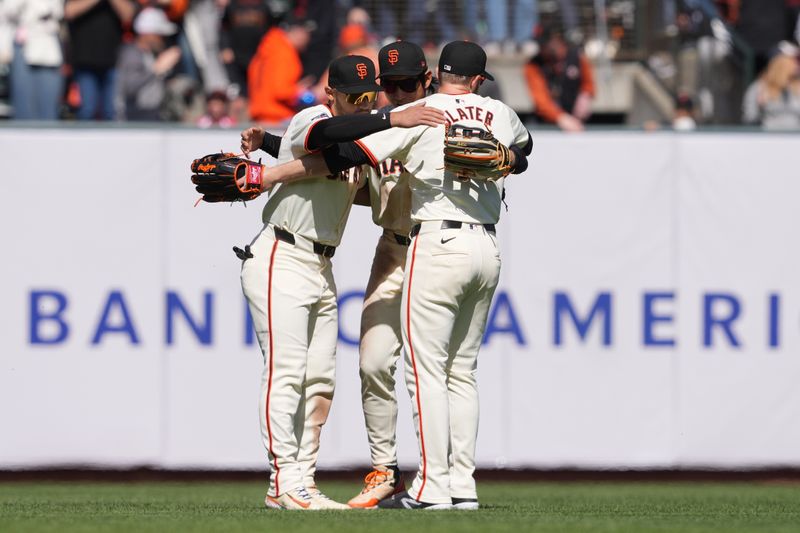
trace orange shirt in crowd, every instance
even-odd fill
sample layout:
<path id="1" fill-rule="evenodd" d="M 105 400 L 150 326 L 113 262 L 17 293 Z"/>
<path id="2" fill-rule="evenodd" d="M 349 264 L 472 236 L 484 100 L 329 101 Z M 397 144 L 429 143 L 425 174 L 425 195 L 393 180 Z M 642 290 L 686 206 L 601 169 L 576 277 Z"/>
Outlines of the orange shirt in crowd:
<path id="1" fill-rule="evenodd" d="M 257 50 L 248 67 L 248 83 L 251 118 L 256 121 L 276 123 L 289 119 L 294 115 L 298 97 L 297 83 L 302 77 L 303 67 L 298 53 L 281 29 L 274 27 L 268 31 L 262 39 Z"/>
<path id="2" fill-rule="evenodd" d="M 524 70 L 525 76 L 531 97 L 535 105 L 535 112 L 548 122 L 555 123 L 560 115 L 564 112 L 571 113 L 572 110 L 562 110 L 556 101 L 551 96 L 547 81 L 538 66 L 532 63 L 526 63 Z M 580 93 L 586 92 L 592 96 L 596 95 L 592 68 L 590 62 L 582 55 L 579 56 L 581 75 Z"/>

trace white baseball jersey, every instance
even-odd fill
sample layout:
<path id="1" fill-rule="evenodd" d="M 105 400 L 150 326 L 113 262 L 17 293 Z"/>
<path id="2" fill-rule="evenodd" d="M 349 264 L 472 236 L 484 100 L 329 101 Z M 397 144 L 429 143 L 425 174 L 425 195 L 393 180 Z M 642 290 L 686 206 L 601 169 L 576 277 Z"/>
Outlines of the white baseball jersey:
<path id="1" fill-rule="evenodd" d="M 407 235 L 411 228 L 410 214 L 411 204 L 411 191 L 409 185 L 410 176 L 405 170 L 401 162 L 395 159 L 387 159 L 375 168 L 364 166 L 367 172 L 368 184 L 370 188 L 370 200 L 373 220 L 375 224 L 401 235 Z"/>
<path id="2" fill-rule="evenodd" d="M 394 158 L 400 161 L 412 176 L 410 185 L 413 190 L 411 217 L 414 223 L 430 220 L 452 220 L 470 223 L 497 223 L 500 215 L 503 181 L 461 180 L 453 174 L 444 170 L 443 146 L 446 129 L 452 123 L 480 126 L 491 131 L 498 140 L 508 146 L 514 144 L 524 147 L 530 135 L 515 113 L 503 102 L 470 93 L 457 95 L 437 94 L 422 99 L 426 105 L 444 110 L 449 123 L 438 127 L 421 126 L 405 129 L 396 128 L 376 133 L 361 139 L 358 143 L 367 153 L 373 165 L 388 158 Z M 417 101 L 409 105 L 419 105 Z"/>
<path id="3" fill-rule="evenodd" d="M 361 185 L 362 170 L 358 167 L 332 176 L 311 178 L 289 183 L 279 184 L 272 190 L 262 215 L 263 221 L 304 237 L 328 245 L 339 246 L 355 193 Z M 327 105 L 317 105 L 297 113 L 291 121 L 281 141 L 278 159 L 278 165 L 300 158 L 312 152 L 306 146 L 312 128 L 316 122 L 329 118 L 333 115 Z"/>

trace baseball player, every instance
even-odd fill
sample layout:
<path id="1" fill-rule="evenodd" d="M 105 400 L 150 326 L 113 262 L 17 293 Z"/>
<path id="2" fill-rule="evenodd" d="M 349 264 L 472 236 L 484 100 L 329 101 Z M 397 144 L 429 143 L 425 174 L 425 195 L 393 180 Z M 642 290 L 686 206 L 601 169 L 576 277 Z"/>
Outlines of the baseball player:
<path id="1" fill-rule="evenodd" d="M 353 508 L 371 508 L 390 496 L 405 490 L 405 484 L 397 465 L 396 434 L 397 406 L 394 373 L 402 348 L 400 309 L 405 264 L 411 227 L 411 192 L 408 185 L 409 175 L 399 161 L 388 158 L 375 168 L 365 166 L 368 181 L 369 203 L 372 209 L 373 221 L 384 229 L 378 242 L 366 291 L 361 318 L 360 349 L 360 370 L 362 403 L 373 469 L 365 478 L 365 484 L 361 492 L 347 503 Z M 423 50 L 413 43 L 400 41 L 385 46 L 378 52 L 380 83 L 391 105 L 381 111 L 413 102 L 424 97 L 433 80 Z"/>
<path id="2" fill-rule="evenodd" d="M 327 176 L 323 173 L 306 175 L 304 180 L 280 183 L 273 189 L 262 215 L 264 226 L 243 257 L 241 279 L 265 362 L 259 407 L 262 436 L 272 467 L 270 486 L 265 501 L 266 507 L 282 509 L 349 509 L 346 505 L 332 501 L 316 488 L 314 477 L 321 428 L 327 418 L 334 390 L 335 352 L 338 332 L 337 321 L 336 292 L 330 261 L 340 240 L 356 190 L 363 184 L 362 176 L 357 170 Z M 329 68 L 328 104 L 302 110 L 291 121 L 278 149 L 278 163 L 289 162 L 339 139 L 352 138 L 400 124 L 440 123 L 438 111 L 419 107 L 407 113 L 369 115 L 380 87 L 375 85 L 375 65 L 364 56 L 346 56 L 333 61 Z M 242 148 L 248 151 L 270 143 L 263 130 L 251 129 L 242 133 Z"/>
<path id="3" fill-rule="evenodd" d="M 500 214 L 504 179 L 485 180 L 478 174 L 468 177 L 451 172 L 445 167 L 443 148 L 446 133 L 453 124 L 468 129 L 482 128 L 491 131 L 496 139 L 511 149 L 511 162 L 517 174 L 527 167 L 526 157 L 532 149 L 532 138 L 515 113 L 502 102 L 474 94 L 485 79 L 494 79 L 485 69 L 487 54 L 476 44 L 457 40 L 445 46 L 440 56 L 438 74 L 441 85 L 438 93 L 423 99 L 427 106 L 442 109 L 448 120 L 444 128 L 424 126 L 379 132 L 350 145 L 338 145 L 339 151 L 323 151 L 326 166 L 331 172 L 369 161 L 374 167 L 387 158 L 397 158 L 410 174 L 412 230 L 402 295 L 401 318 L 407 387 L 410 394 L 420 451 L 419 469 L 410 489 L 380 502 L 378 507 L 418 509 L 475 509 L 479 507 L 473 474 L 478 423 L 477 358 L 492 297 L 499 279 L 500 257 L 494 228 Z"/>

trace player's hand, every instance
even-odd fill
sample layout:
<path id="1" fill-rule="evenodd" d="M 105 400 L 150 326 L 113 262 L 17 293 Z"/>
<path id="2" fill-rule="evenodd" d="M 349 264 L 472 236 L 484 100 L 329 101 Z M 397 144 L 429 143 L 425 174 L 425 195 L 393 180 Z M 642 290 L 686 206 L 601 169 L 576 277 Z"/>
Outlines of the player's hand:
<path id="1" fill-rule="evenodd" d="M 260 190 L 262 193 L 270 190 L 277 184 L 277 175 L 274 170 L 275 167 L 269 168 L 263 167 L 262 180 Z M 236 182 L 240 189 L 244 189 L 247 185 L 246 180 L 248 179 L 244 176 L 236 179 Z"/>
<path id="2" fill-rule="evenodd" d="M 258 127 L 251 127 L 241 132 L 241 149 L 245 157 L 249 157 L 249 153 L 261 148 L 263 143 L 265 134 L 265 129 Z"/>
<path id="3" fill-rule="evenodd" d="M 569 132 L 579 132 L 584 131 L 584 127 L 582 122 L 573 116 L 567 113 L 563 113 L 558 117 L 557 122 L 558 126 L 563 130 Z"/>
<path id="4" fill-rule="evenodd" d="M 390 120 L 392 127 L 399 127 L 408 128 L 423 125 L 433 127 L 444 124 L 446 120 L 444 112 L 437 108 L 431 107 L 427 107 L 425 101 L 418 104 L 407 108 L 403 110 L 390 113 Z"/>
<path id="5" fill-rule="evenodd" d="M 592 97 L 589 93 L 581 92 L 576 99 L 573 109 L 573 116 L 582 121 L 588 119 L 592 111 Z"/>

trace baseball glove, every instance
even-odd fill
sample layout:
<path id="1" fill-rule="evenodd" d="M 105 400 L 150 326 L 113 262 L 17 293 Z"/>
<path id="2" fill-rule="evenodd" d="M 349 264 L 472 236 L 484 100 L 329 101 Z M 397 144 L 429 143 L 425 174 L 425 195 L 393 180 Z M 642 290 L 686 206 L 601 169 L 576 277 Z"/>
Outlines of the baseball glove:
<path id="1" fill-rule="evenodd" d="M 203 195 L 201 199 L 207 202 L 228 202 L 252 200 L 261 194 L 264 165 L 239 157 L 232 153 L 226 153 L 220 152 L 202 157 L 193 161 L 190 168 L 193 174 L 190 179 L 196 186 L 196 191 Z"/>
<path id="2" fill-rule="evenodd" d="M 444 150 L 445 169 L 455 174 L 461 178 L 494 180 L 508 175 L 512 171 L 509 148 L 495 138 L 491 132 L 476 126 L 466 126 L 462 124 L 452 124 L 445 135 Z"/>

